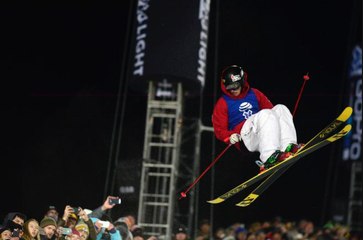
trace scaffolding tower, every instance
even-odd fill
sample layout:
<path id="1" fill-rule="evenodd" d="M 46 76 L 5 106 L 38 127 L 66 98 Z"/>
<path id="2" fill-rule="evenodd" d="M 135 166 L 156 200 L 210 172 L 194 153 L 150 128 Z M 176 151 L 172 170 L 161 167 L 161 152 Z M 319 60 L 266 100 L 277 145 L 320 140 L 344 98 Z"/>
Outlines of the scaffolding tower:
<path id="1" fill-rule="evenodd" d="M 362 161 L 353 161 L 351 167 L 351 171 L 350 188 L 348 204 L 348 211 L 347 222 L 348 226 L 350 226 L 352 230 L 359 231 L 363 231 L 363 219 L 362 200 L 363 186 Z"/>
<path id="2" fill-rule="evenodd" d="M 174 207 L 176 192 L 175 186 L 178 174 L 178 170 L 180 155 L 182 115 L 183 107 L 183 92 L 181 83 L 170 83 L 165 80 L 161 82 L 149 82 L 147 109 L 144 142 L 139 201 L 138 218 L 138 223 L 143 229 L 144 236 L 158 236 L 167 239 L 171 239 L 173 226 Z"/>

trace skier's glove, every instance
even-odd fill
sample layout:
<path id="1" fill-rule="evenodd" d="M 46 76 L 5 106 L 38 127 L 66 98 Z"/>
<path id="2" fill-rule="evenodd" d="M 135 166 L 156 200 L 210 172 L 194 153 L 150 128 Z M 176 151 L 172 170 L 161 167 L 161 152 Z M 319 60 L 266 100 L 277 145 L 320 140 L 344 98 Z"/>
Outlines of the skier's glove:
<path id="1" fill-rule="evenodd" d="M 233 133 L 229 138 L 229 142 L 232 144 L 234 144 L 242 140 L 241 135 L 237 134 L 238 133 Z"/>

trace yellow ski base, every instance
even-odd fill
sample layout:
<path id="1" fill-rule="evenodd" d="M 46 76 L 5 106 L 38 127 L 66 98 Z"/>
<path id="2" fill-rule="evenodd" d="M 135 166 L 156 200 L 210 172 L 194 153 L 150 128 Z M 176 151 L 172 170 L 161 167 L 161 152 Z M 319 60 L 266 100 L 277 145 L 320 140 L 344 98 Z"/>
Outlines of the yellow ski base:
<path id="1" fill-rule="evenodd" d="M 242 201 L 236 204 L 236 206 L 242 207 L 246 207 L 248 206 L 259 197 L 259 195 L 251 193 L 252 194 L 250 194 Z"/>
<path id="2" fill-rule="evenodd" d="M 345 121 L 350 117 L 353 111 L 352 107 L 346 107 L 340 115 L 338 116 L 337 120 L 345 122 L 343 121 Z"/>
<path id="3" fill-rule="evenodd" d="M 209 201 L 206 202 L 213 204 L 217 204 L 220 203 L 224 201 L 225 200 L 221 198 L 217 198 Z"/>

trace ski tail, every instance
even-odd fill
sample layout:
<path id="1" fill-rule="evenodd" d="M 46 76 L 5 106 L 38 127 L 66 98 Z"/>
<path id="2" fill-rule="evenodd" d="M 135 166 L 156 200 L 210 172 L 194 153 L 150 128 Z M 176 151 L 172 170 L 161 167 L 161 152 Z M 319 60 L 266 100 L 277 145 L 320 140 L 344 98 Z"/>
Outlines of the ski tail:
<path id="1" fill-rule="evenodd" d="M 258 198 L 263 192 L 285 172 L 288 168 L 292 166 L 292 164 L 280 169 L 279 169 L 274 172 L 278 174 L 272 174 L 257 187 L 256 189 L 240 202 L 235 205 L 241 207 L 246 207 L 248 206 Z M 302 152 L 304 152 L 307 154 L 302 154 L 300 155 L 299 152 L 296 156 L 297 160 L 303 156 L 300 156 L 305 155 L 313 152 L 343 137 L 349 133 L 352 127 L 350 124 L 346 124 L 344 128 L 337 133 L 333 135 L 322 141 L 321 141 Z"/>

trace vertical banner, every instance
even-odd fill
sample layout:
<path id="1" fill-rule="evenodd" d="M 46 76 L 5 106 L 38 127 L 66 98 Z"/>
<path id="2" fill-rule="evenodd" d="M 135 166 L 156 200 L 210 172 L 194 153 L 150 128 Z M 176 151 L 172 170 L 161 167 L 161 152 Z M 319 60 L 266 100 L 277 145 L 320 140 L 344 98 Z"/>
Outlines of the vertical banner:
<path id="1" fill-rule="evenodd" d="M 205 84 L 207 58 L 208 32 L 209 22 L 210 0 L 189 1 L 163 0 L 138 0 L 136 7 L 136 12 L 134 22 L 134 26 L 131 44 L 131 52 L 129 61 L 131 70 L 129 76 L 130 80 L 129 83 L 132 88 L 143 91 L 147 90 L 147 81 L 151 80 L 155 81 L 182 82 L 185 87 L 197 91 Z"/>
<path id="2" fill-rule="evenodd" d="M 360 45 L 355 45 L 352 50 L 351 55 L 348 77 L 350 83 L 349 88 L 349 105 L 353 107 L 353 112 L 352 116 L 349 120 L 353 127 L 351 133 L 344 139 L 343 148 L 343 160 L 360 160 L 362 157 L 362 99 L 362 49 Z"/>

